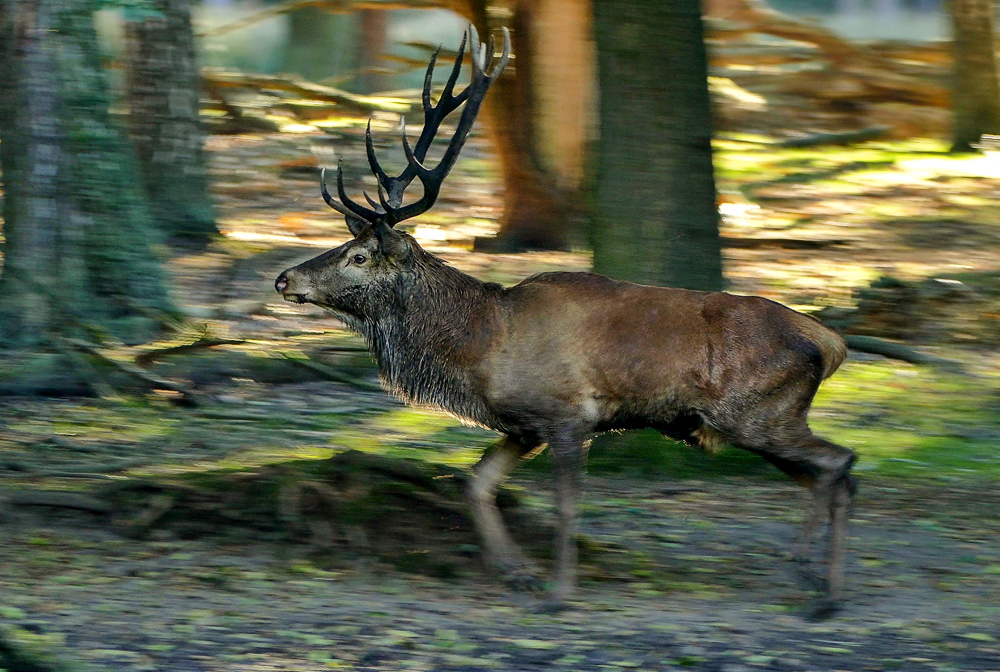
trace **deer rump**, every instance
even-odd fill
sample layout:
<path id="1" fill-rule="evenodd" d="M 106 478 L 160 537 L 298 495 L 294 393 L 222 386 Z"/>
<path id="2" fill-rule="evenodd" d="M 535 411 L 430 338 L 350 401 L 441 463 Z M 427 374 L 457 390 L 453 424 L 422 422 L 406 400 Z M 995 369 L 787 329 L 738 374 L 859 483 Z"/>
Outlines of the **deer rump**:
<path id="1" fill-rule="evenodd" d="M 369 127 L 365 140 L 370 167 L 378 182 L 377 201 L 366 195 L 367 206 L 351 200 L 345 193 L 342 167 L 338 166 L 336 199 L 321 176 L 321 193 L 328 204 L 343 215 L 353 237 L 342 245 L 279 274 L 274 287 L 288 302 L 317 304 L 339 315 L 369 342 L 386 387 L 409 401 L 432 405 L 505 434 L 475 465 L 468 493 L 469 510 L 483 543 L 484 556 L 514 585 L 538 585 L 536 570 L 510 538 L 495 503 L 498 487 L 525 456 L 546 444 L 552 457 L 559 520 L 555 545 L 556 582 L 549 605 L 559 609 L 573 593 L 576 582 L 578 509 L 587 442 L 594 432 L 651 426 L 670 436 L 709 447 L 725 442 L 760 454 L 813 493 L 813 504 L 796 542 L 795 556 L 808 560 L 816 527 L 829 520 L 826 592 L 815 613 L 826 616 L 838 606 L 842 589 L 847 515 L 856 485 L 850 473 L 854 452 L 813 435 L 807 424 L 807 412 L 820 382 L 833 373 L 847 355 L 844 340 L 815 320 L 764 298 L 634 285 L 587 273 L 546 273 L 509 288 L 484 282 L 448 266 L 394 226 L 431 208 L 470 131 L 487 88 L 502 72 L 510 55 L 510 38 L 505 29 L 501 57 L 494 62 L 493 42 L 483 46 L 471 26 L 468 38 L 472 75 L 469 86 L 457 94 L 453 91 L 461 69 L 465 40 L 437 103 L 431 103 L 431 83 L 436 55 L 430 60 L 423 92 L 424 126 L 412 148 L 403 129 L 406 169 L 390 177 L 378 163 Z M 434 169 L 425 165 L 428 151 L 443 120 L 461 106 L 462 112 L 452 139 Z M 415 178 L 422 182 L 423 196 L 404 205 L 404 191 Z"/>

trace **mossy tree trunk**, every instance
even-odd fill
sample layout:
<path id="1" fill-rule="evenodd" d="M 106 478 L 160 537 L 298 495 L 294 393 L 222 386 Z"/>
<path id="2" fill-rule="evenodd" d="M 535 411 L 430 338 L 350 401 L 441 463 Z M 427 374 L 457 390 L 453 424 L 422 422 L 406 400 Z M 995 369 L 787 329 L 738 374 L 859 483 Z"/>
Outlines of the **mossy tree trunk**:
<path id="1" fill-rule="evenodd" d="M 598 53 L 600 134 L 591 231 L 596 272 L 641 283 L 707 290 L 722 289 L 722 264 L 711 147 L 712 132 L 707 81 L 707 64 L 699 0 L 594 0 L 594 28 Z"/>
<path id="2" fill-rule="evenodd" d="M 972 151 L 971 144 L 977 142 L 982 134 L 1000 134 L 1000 85 L 995 51 L 994 24 L 994 4 L 992 0 L 951 0 L 950 7 L 953 29 L 954 72 L 953 77 L 953 105 L 954 115 L 952 152 Z"/>
<path id="3" fill-rule="evenodd" d="M 211 207 L 203 148 L 205 136 L 199 117 L 200 82 L 190 12 L 190 0 L 151 0 L 152 11 L 127 11 L 126 31 L 127 53 L 127 96 L 129 108 L 129 131 L 138 156 L 143 181 L 153 216 L 157 224 L 167 237 L 205 241 L 218 234 Z"/>
<path id="4" fill-rule="evenodd" d="M 0 344 L 11 349 L 32 350 L 53 342 L 56 336 L 82 334 L 95 328 L 131 342 L 150 337 L 157 322 L 148 316 L 170 308 L 160 263 L 151 251 L 150 220 L 127 144 L 109 116 L 105 75 L 100 66 L 93 17 L 94 4 L 89 0 L 4 0 L 0 30 L 0 152 L 4 182 L 4 261 L 0 283 Z"/>

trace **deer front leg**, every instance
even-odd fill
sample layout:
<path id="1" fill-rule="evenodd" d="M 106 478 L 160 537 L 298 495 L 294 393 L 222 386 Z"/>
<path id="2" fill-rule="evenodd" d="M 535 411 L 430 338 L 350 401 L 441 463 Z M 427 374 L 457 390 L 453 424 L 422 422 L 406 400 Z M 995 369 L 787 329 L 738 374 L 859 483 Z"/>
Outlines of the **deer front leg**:
<path id="1" fill-rule="evenodd" d="M 549 450 L 554 462 L 558 523 L 554 552 L 556 571 L 556 584 L 551 600 L 542 608 L 546 611 L 555 611 L 563 608 L 567 599 L 571 597 L 576 588 L 578 551 L 576 536 L 578 523 L 578 506 L 581 495 L 583 470 L 586 454 L 585 440 L 573 432 L 568 432 L 549 442 Z"/>
<path id="2" fill-rule="evenodd" d="M 535 446 L 525 444 L 511 437 L 504 437 L 487 451 L 473 469 L 473 476 L 468 484 L 467 495 L 468 504 L 474 525 L 480 537 L 486 561 L 500 572 L 507 583 L 515 588 L 536 590 L 542 588 L 535 567 L 524 555 L 509 535 L 496 504 L 496 497 L 498 490 L 509 474 Z"/>

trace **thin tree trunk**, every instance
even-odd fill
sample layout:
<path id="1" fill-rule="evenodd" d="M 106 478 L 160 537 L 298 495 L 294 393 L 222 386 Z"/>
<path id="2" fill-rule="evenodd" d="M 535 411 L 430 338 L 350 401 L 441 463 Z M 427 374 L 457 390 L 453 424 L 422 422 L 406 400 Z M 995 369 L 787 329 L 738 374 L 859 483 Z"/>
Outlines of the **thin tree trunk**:
<path id="1" fill-rule="evenodd" d="M 0 103 L 0 155 L 4 179 L 4 264 L 0 282 L 0 343 L 9 348 L 35 348 L 63 336 L 99 329 L 126 340 L 140 340 L 151 335 L 157 324 L 146 315 L 169 309 L 163 277 L 148 238 L 149 216 L 136 181 L 135 163 L 109 115 L 105 76 L 100 67 L 93 17 L 94 5 L 88 0 L 5 0 L 0 33 L 2 76 Z"/>
<path id="2" fill-rule="evenodd" d="M 382 56 L 386 47 L 387 15 L 385 11 L 370 9 L 364 9 L 359 12 L 360 24 L 360 66 L 362 70 L 361 83 L 361 90 L 366 93 L 372 93 L 386 90 L 384 84 L 386 76 L 376 71 L 382 63 Z"/>
<path id="3" fill-rule="evenodd" d="M 153 0 L 154 14 L 146 12 L 141 19 L 127 21 L 128 69 L 127 88 L 130 134 L 139 159 L 143 181 L 153 215 L 158 225 L 170 237 L 205 240 L 217 234 L 209 196 L 203 147 L 205 135 L 199 117 L 200 85 L 190 13 L 190 0 Z"/>
<path id="4" fill-rule="evenodd" d="M 992 0 L 951 0 L 950 11 L 954 30 L 953 43 L 954 58 L 953 101 L 954 115 L 952 152 L 972 151 L 971 144 L 977 142 L 982 134 L 1000 134 L 1000 86 L 994 44 L 994 6 Z"/>
<path id="5" fill-rule="evenodd" d="M 722 264 L 712 159 L 707 67 L 700 8 L 697 0 L 595 0 L 595 33 L 599 58 L 600 104 L 600 134 L 592 232 L 595 272 L 643 283 L 707 290 L 722 289 Z"/>
<path id="6" fill-rule="evenodd" d="M 564 249 L 568 244 L 568 233 L 572 211 L 569 200 L 552 175 L 542 167 L 537 150 L 534 95 L 531 4 L 530 0 L 523 0 L 514 4 L 511 25 L 513 51 L 516 57 L 512 76 L 506 73 L 493 84 L 484 104 L 496 142 L 504 186 L 504 211 L 498 236 L 494 239 L 480 239 L 476 241 L 476 248 L 491 251 L 515 251 L 527 249 Z M 489 34 L 491 23 L 487 20 L 486 3 L 482 0 L 472 0 L 473 20 L 481 34 Z"/>

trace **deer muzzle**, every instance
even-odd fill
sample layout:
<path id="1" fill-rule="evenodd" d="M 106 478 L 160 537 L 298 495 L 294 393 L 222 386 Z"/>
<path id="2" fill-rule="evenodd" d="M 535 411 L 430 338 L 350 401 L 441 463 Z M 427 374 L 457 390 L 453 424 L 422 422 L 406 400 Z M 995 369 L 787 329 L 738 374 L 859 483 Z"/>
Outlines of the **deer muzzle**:
<path id="1" fill-rule="evenodd" d="M 275 282 L 275 290 L 287 301 L 301 304 L 307 302 L 308 288 L 303 286 L 301 278 L 291 269 L 280 274 Z"/>

